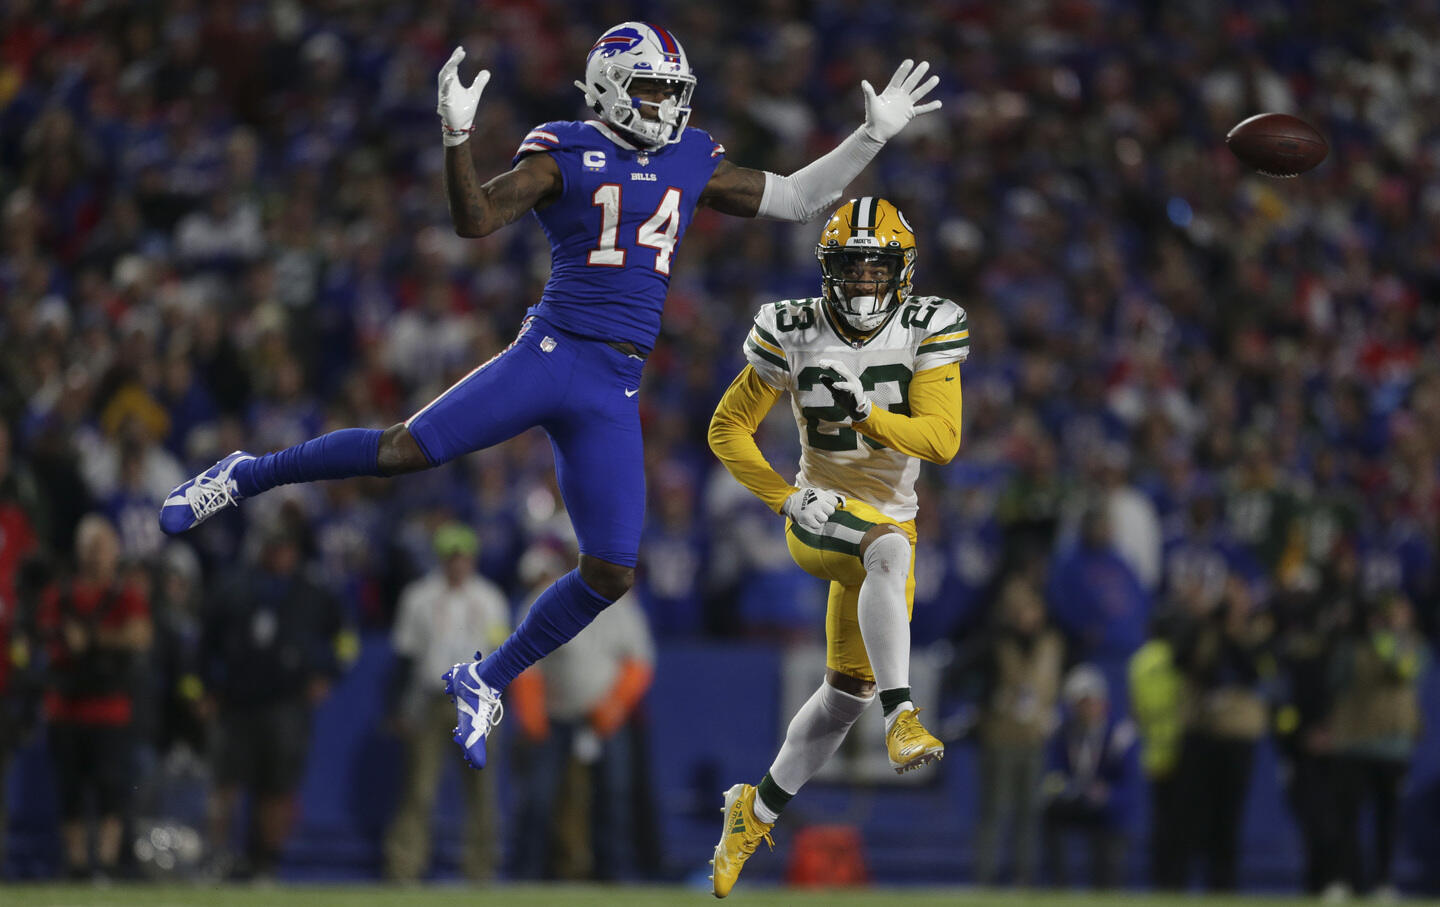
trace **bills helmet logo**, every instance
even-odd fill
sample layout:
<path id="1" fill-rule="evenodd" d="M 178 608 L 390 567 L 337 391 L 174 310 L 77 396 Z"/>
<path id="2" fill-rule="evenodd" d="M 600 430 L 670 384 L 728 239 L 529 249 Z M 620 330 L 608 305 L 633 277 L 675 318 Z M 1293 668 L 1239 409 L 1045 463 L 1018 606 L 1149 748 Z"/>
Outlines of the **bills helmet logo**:
<path id="1" fill-rule="evenodd" d="M 601 36 L 592 48 L 587 58 L 592 57 L 598 52 L 600 56 L 607 58 L 619 53 L 631 50 L 644 40 L 644 36 L 634 28 L 626 26 L 620 26 Z"/>

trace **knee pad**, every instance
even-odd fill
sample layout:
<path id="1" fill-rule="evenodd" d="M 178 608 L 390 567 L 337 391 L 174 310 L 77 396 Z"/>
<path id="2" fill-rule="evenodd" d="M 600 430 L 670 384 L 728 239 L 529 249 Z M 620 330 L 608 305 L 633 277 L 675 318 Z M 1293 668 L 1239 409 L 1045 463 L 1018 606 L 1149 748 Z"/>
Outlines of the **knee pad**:
<path id="1" fill-rule="evenodd" d="M 850 694 L 838 689 L 827 682 L 821 682 L 821 703 L 827 713 L 836 720 L 848 725 L 853 724 L 875 698 L 874 694 L 864 698 Z"/>
<path id="2" fill-rule="evenodd" d="M 876 574 L 898 576 L 902 578 L 908 576 L 911 554 L 910 543 L 904 535 L 896 532 L 887 532 L 869 544 L 862 561 L 868 574 Z"/>

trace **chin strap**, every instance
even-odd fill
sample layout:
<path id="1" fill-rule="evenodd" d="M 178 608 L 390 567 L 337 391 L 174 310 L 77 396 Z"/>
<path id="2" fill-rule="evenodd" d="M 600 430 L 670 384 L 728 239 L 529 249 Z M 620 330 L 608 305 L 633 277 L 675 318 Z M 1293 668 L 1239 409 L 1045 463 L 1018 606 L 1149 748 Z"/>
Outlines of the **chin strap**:
<path id="1" fill-rule="evenodd" d="M 594 94 L 593 90 L 580 80 L 575 80 L 572 84 L 581 91 L 586 105 L 598 114 L 601 113 L 598 96 Z"/>

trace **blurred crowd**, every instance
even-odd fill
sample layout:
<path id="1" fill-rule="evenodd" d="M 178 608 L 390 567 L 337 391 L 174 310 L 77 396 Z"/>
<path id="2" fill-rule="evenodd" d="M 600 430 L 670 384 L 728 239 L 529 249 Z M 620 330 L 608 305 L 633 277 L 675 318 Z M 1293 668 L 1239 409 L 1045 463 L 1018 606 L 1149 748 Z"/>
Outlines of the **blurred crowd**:
<path id="1" fill-rule="evenodd" d="M 979 873 L 998 874 L 1000 827 L 1014 816 L 1021 880 L 1036 872 L 1035 834 L 1097 819 L 1064 772 L 1098 772 L 1093 741 L 1068 746 L 1053 711 L 1122 738 L 1137 732 L 1145 782 L 1113 809 L 1115 828 L 1149 796 L 1160 885 L 1203 852 L 1213 886 L 1235 885 L 1235 830 L 1257 739 L 1279 740 L 1313 889 L 1388 886 L 1398 796 L 1417 733 L 1417 682 L 1436 633 L 1440 468 L 1440 12 L 1431 2 L 1054 0 L 1003 4 L 964 0 L 901 5 L 763 0 L 721 6 L 658 0 L 638 10 L 680 36 L 698 76 L 692 125 L 711 131 L 737 164 L 790 173 L 862 121 L 861 78 L 881 84 L 901 56 L 931 61 L 945 106 L 892 143 L 852 188 L 896 201 L 920 239 L 917 291 L 953 297 L 968 309 L 972 333 L 961 457 L 922 478 L 914 643 L 955 648 L 955 696 L 978 703 L 978 739 L 994 749 Z M 158 532 L 158 504 L 174 484 L 232 450 L 271 451 L 336 427 L 393 425 L 506 344 L 548 275 L 547 244 L 528 221 L 480 242 L 456 238 L 446 215 L 433 76 L 455 43 L 492 72 L 471 143 L 481 174 L 499 173 L 533 124 L 585 116 L 571 82 L 600 31 L 638 13 L 630 4 L 510 0 L 405 4 L 247 0 L 71 3 L 13 0 L 0 6 L 0 644 L 0 766 L 36 720 L 49 725 L 57 766 L 90 785 L 100 816 L 118 815 L 125 792 L 94 765 L 99 739 L 78 724 L 164 752 L 272 730 L 293 740 L 365 632 L 399 632 L 404 591 L 465 549 L 512 622 L 538 571 L 569 546 L 544 436 L 536 432 L 421 475 L 277 489 L 176 542 Z M 817 293 L 816 226 L 747 221 L 699 212 L 677 257 L 662 336 L 641 391 L 649 496 L 637 612 L 657 641 L 705 638 L 813 639 L 821 632 L 824 590 L 790 563 L 777 519 L 717 467 L 703 441 L 712 407 L 743 361 L 739 345 L 759 303 Z M 1330 139 L 1330 158 L 1317 171 L 1283 183 L 1246 173 L 1224 147 L 1223 135 L 1243 117 L 1271 109 L 1302 115 Z M 235 754 L 217 764 L 216 828 L 243 786 L 274 807 L 255 811 L 256 863 L 274 861 L 301 752 Z M 783 470 L 798 454 L 788 417 L 764 425 L 761 446 Z M 80 873 L 84 844 L 79 789 L 64 803 L 68 864 Z M 1378 857 L 1363 863 L 1353 816 L 1368 805 L 1379 815 Z M 640 691 L 649 651 L 620 652 L 615 683 Z M 528 691 L 526 733 L 545 730 L 548 688 Z M 1099 836 L 1093 876 L 1114 879 L 1115 841 Z M 102 820 L 94 846 L 109 861 L 119 832 Z M 471 542 L 436 542 L 456 522 L 476 533 Z M 411 713 L 430 723 L 423 691 L 410 690 Z M 573 725 L 584 704 L 550 702 Z"/>

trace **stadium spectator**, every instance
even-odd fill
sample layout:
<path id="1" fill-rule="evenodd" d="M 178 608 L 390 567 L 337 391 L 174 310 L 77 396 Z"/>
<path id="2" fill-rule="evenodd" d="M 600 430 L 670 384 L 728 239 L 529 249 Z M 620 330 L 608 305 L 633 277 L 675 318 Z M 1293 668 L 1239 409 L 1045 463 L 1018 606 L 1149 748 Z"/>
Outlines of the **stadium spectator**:
<path id="1" fill-rule="evenodd" d="M 119 870 L 123 829 L 134 777 L 138 769 L 134 734 L 136 686 L 141 655 L 150 647 L 153 635 L 149 604 L 140 588 L 125 573 L 120 560 L 120 540 L 113 526 L 101 515 L 91 514 L 82 519 L 76 533 L 74 574 L 57 581 L 45 591 L 36 626 L 45 644 L 49 675 L 45 699 L 48 739 L 59 785 L 66 876 L 71 879 L 115 877 Z M 91 864 L 92 828 L 95 863 Z"/>
<path id="2" fill-rule="evenodd" d="M 33 664 L 31 637 L 33 630 L 33 607 L 22 606 L 22 570 L 37 551 L 40 536 L 32 514 L 39 512 L 33 480 L 26 472 L 17 472 L 8 425 L 0 419 L 0 779 L 7 777 L 7 769 L 32 719 L 30 677 Z M 0 782 L 0 867 L 3 867 L 7 818 L 5 785 Z"/>
<path id="3" fill-rule="evenodd" d="M 148 743 L 160 759 L 183 750 L 183 760 L 198 760 L 204 756 L 206 740 L 206 719 L 201 702 L 204 690 L 200 675 L 201 614 L 203 589 L 200 562 L 193 550 L 183 543 L 171 543 L 162 551 L 156 572 L 152 616 L 155 630 L 147 688 Z"/>
<path id="4" fill-rule="evenodd" d="M 687 474 L 671 469 L 654 481 L 650 519 L 643 537 L 637 581 L 637 591 L 656 639 L 700 637 L 704 631 L 703 589 L 708 545 L 705 528 L 696 514 L 694 483 Z"/>
<path id="5" fill-rule="evenodd" d="M 1084 486 L 1095 499 L 1095 505 L 1105 509 L 1115 550 L 1132 570 L 1142 589 L 1149 594 L 1155 593 L 1161 583 L 1163 538 L 1157 512 L 1152 498 L 1139 490 L 1129 479 L 1132 456 L 1126 445 L 1118 441 L 1097 446 L 1090 454 Z"/>
<path id="6" fill-rule="evenodd" d="M 635 802 L 631 771 L 633 737 L 627 729 L 633 713 L 647 690 L 653 674 L 654 646 L 646 620 L 635 594 L 617 600 L 580 634 L 524 673 L 512 685 L 508 695 L 520 729 L 515 762 L 520 779 L 520 802 L 517 806 L 513 876 L 521 879 L 624 880 L 637 871 Z M 521 567 L 533 600 L 569 563 L 557 547 L 542 544 L 527 550 Z"/>
<path id="7" fill-rule="evenodd" d="M 1252 432 L 1241 440 L 1239 457 L 1228 475 L 1228 498 L 1226 504 L 1228 528 L 1236 540 L 1256 560 L 1268 570 L 1277 570 L 1296 536 L 1293 527 L 1298 508 L 1297 496 L 1282 481 L 1275 463 L 1271 440 Z"/>
<path id="8" fill-rule="evenodd" d="M 262 527 L 255 562 L 236 567 L 205 603 L 200 651 L 204 685 L 214 726 L 210 741 L 215 785 L 211 795 L 209 848 L 212 873 L 237 878 L 273 878 L 295 814 L 295 794 L 306 767 L 313 708 L 326 697 L 342 666 L 344 623 L 338 603 L 308 574 L 298 530 L 287 520 Z M 233 830 L 242 793 L 251 795 L 250 822 L 240 853 L 232 849 Z"/>
<path id="9" fill-rule="evenodd" d="M 1332 721 L 1333 746 L 1336 754 L 1336 818 L 1342 841 L 1338 855 L 1342 868 L 1342 882 L 1353 892 L 1370 892 L 1391 901 L 1397 897 L 1393 874 L 1399 818 L 1399 795 L 1420 730 L 1416 687 L 1427 660 L 1426 646 L 1416 631 L 1413 605 L 1402 593 L 1391 593 L 1355 615 L 1357 627 L 1344 640 L 1337 663 L 1338 685 Z M 1374 850 L 1368 857 L 1362 843 L 1362 814 L 1368 806 L 1372 813 Z"/>
<path id="10" fill-rule="evenodd" d="M 1000 568 L 1005 574 L 1043 569 L 1054 551 L 1063 505 L 1069 493 L 1065 477 L 1060 470 L 1054 441 L 1037 422 L 1021 417 L 1012 440 L 1015 467 L 1009 474 L 995 507 L 995 515 L 1004 539 L 1004 561 Z"/>
<path id="11" fill-rule="evenodd" d="M 1192 859 L 1203 858 L 1207 888 L 1213 891 L 1234 891 L 1238 883 L 1239 838 L 1251 776 L 1256 743 L 1266 734 L 1270 712 L 1263 685 L 1273 679 L 1272 615 L 1256 608 L 1249 586 L 1234 575 L 1228 579 L 1221 601 L 1212 605 L 1200 598 L 1175 622 L 1175 661 L 1185 675 L 1191 701 L 1188 729 L 1183 740 L 1179 768 L 1184 803 L 1180 822 L 1187 838 L 1186 856 L 1181 865 L 1181 885 L 1185 882 Z"/>
<path id="12" fill-rule="evenodd" d="M 1186 678 L 1177 665 L 1166 613 L 1160 613 L 1152 622 L 1152 637 L 1132 657 L 1126 667 L 1131 710 L 1141 739 L 1140 759 L 1149 787 L 1149 882 L 1156 890 L 1178 890 L 1186 886 L 1188 874 L 1188 831 L 1185 826 L 1187 786 L 1180 770 L 1183 740 L 1188 720 L 1190 698 Z"/>
<path id="13" fill-rule="evenodd" d="M 1049 883 L 1066 888 L 1070 875 L 1067 838 L 1074 833 L 1086 840 L 1090 854 L 1090 883 L 1097 889 L 1111 889 L 1123 883 L 1128 832 L 1133 820 L 1140 778 L 1136 727 L 1126 716 L 1111 709 L 1105 676 L 1094 666 L 1081 664 L 1069 670 L 1063 686 L 1064 717 L 1050 741 L 1045 778 L 1044 834 Z"/>
<path id="14" fill-rule="evenodd" d="M 1013 841 L 1014 882 L 1025 887 L 1037 881 L 1042 814 L 1041 784 L 1046 744 L 1056 725 L 1065 648 L 1061 635 L 1047 623 L 1044 602 L 1028 578 L 1015 574 L 1003 582 L 991 631 L 970 643 L 968 655 L 961 655 L 961 668 L 979 688 L 974 692 L 980 711 L 976 730 L 980 745 L 979 775 L 980 811 L 976 835 L 976 882 L 991 886 L 1000 880 L 1002 841 Z"/>
<path id="15" fill-rule="evenodd" d="M 502 642 L 510 631 L 509 605 L 500 589 L 475 571 L 480 544 L 475 532 L 459 522 L 446 522 L 435 530 L 432 544 L 438 565 L 402 590 L 391 635 L 397 661 L 391 676 L 389 722 L 405 745 L 405 767 L 399 804 L 385 838 L 386 878 L 409 883 L 424 878 L 430 865 L 432 813 L 446 764 L 460 765 L 449 739 L 454 726 L 454 708 L 444 691 L 443 674 L 455 663 L 471 656 L 477 646 L 486 651 Z M 464 771 L 460 777 L 464 790 L 464 845 L 460 869 L 468 880 L 487 881 L 494 877 L 499 864 L 498 813 L 495 773 Z"/>
<path id="16" fill-rule="evenodd" d="M 1055 626 L 1066 635 L 1072 658 L 1095 663 L 1108 673 L 1118 673 L 1143 642 L 1152 601 L 1131 564 L 1114 546 L 1110 507 L 1096 503 L 1087 505 L 1081 520 L 1079 541 L 1057 555 L 1049 574 L 1046 597 Z"/>
<path id="17" fill-rule="evenodd" d="M 1315 895 L 1342 884 L 1344 872 L 1339 852 L 1341 829 L 1336 793 L 1339 788 L 1333 719 L 1337 690 L 1337 676 L 1344 632 L 1360 605 L 1359 560 L 1353 544 L 1332 537 L 1332 547 L 1323 561 L 1315 562 L 1300 584 L 1277 590 L 1272 604 L 1278 622 L 1276 651 L 1283 680 L 1283 694 L 1275 713 L 1276 740 L 1287 801 L 1300 831 L 1304 848 L 1303 889 Z M 1318 530 L 1325 518 L 1314 500 L 1306 504 L 1311 539 L 1325 534 Z"/>

